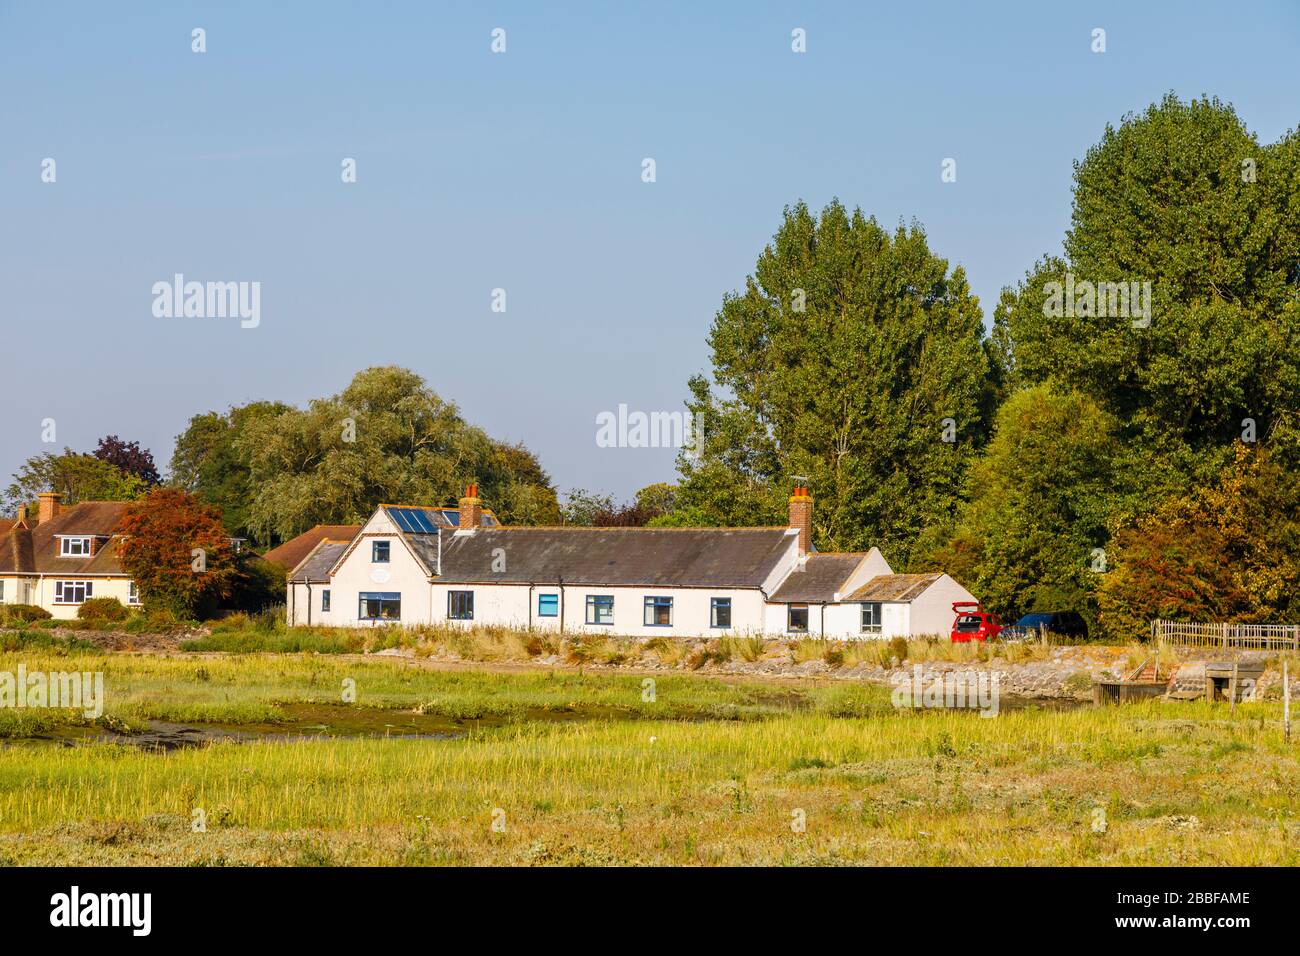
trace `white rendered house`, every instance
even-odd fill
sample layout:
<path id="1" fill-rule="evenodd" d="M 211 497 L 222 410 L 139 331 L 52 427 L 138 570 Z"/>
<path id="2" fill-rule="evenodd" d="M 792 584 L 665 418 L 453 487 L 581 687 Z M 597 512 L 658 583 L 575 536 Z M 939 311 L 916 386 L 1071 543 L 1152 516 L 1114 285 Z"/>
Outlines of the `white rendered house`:
<path id="1" fill-rule="evenodd" d="M 488 524 L 473 485 L 461 501 L 455 528 L 439 517 L 446 509 L 381 505 L 350 542 L 322 539 L 290 575 L 287 600 L 290 623 L 341 626 L 396 624 L 499 625 L 572 634 L 599 633 L 628 636 L 795 635 L 849 639 L 948 633 L 955 617 L 950 604 L 975 598 L 946 574 L 895 575 L 877 548 L 863 554 L 809 553 L 813 499 L 802 487 L 790 499 L 790 526 L 758 528 L 645 528 L 511 527 Z"/>

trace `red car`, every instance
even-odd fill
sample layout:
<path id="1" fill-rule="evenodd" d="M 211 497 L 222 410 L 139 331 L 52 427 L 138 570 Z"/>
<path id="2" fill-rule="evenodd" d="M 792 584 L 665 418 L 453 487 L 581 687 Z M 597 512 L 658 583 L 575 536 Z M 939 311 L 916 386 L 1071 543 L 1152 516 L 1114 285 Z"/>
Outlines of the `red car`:
<path id="1" fill-rule="evenodd" d="M 952 606 L 956 616 L 950 635 L 952 642 L 986 641 L 995 639 L 1004 627 L 995 614 L 985 611 L 979 602 L 955 602 Z"/>

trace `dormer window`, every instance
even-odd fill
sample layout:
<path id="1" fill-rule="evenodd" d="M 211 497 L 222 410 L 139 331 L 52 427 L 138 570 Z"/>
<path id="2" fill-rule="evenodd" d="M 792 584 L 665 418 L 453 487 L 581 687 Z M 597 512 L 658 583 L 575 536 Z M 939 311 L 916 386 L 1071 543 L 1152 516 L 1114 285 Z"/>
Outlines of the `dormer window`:
<path id="1" fill-rule="evenodd" d="M 64 537 L 60 538 L 61 546 L 59 555 L 69 557 L 87 557 L 93 555 L 92 537 Z"/>

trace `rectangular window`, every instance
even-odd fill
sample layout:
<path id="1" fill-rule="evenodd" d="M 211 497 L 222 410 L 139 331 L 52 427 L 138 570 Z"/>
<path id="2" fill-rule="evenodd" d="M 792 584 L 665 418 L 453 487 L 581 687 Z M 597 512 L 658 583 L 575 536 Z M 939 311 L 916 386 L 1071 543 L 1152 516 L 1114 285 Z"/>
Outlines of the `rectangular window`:
<path id="1" fill-rule="evenodd" d="M 364 592 L 359 595 L 359 619 L 371 621 L 396 621 L 401 619 L 401 592 Z"/>
<path id="2" fill-rule="evenodd" d="M 5 583 L 4 580 L 0 580 L 0 603 L 3 603 L 4 599 L 4 587 Z"/>
<path id="3" fill-rule="evenodd" d="M 559 612 L 559 598 L 558 594 L 538 594 L 538 608 L 537 613 L 539 617 L 557 617 Z"/>
<path id="4" fill-rule="evenodd" d="M 472 620 L 474 616 L 474 591 L 448 591 L 448 618 L 454 620 Z"/>
<path id="5" fill-rule="evenodd" d="M 613 624 L 614 599 L 613 595 L 586 595 L 586 624 Z"/>
<path id="6" fill-rule="evenodd" d="M 372 563 L 388 563 L 390 560 L 390 541 L 376 541 L 372 543 Z"/>
<path id="7" fill-rule="evenodd" d="M 65 537 L 60 539 L 61 543 L 61 556 L 79 557 L 92 555 L 92 539 L 88 537 Z"/>
<path id="8" fill-rule="evenodd" d="M 714 628 L 731 628 L 731 598 L 711 598 L 710 626 Z"/>
<path id="9" fill-rule="evenodd" d="M 320 609 L 322 613 L 331 611 L 331 593 L 330 589 L 323 589 L 321 593 L 321 605 Z"/>
<path id="10" fill-rule="evenodd" d="M 128 604 L 133 605 L 139 605 L 140 603 L 137 582 L 131 581 L 129 582 L 128 595 Z"/>
<path id="11" fill-rule="evenodd" d="M 861 605 L 861 632 L 869 634 L 880 634 L 882 631 L 881 602 L 866 602 Z"/>
<path id="12" fill-rule="evenodd" d="M 55 581 L 55 604 L 80 604 L 92 596 L 93 582 L 87 581 Z"/>
<path id="13" fill-rule="evenodd" d="M 647 596 L 644 600 L 644 626 L 672 626 L 672 611 L 673 601 L 672 597 L 658 596 Z"/>
<path id="14" fill-rule="evenodd" d="M 788 617 L 787 630 L 792 633 L 808 633 L 808 618 L 809 612 L 807 604 L 790 604 L 788 608 Z"/>

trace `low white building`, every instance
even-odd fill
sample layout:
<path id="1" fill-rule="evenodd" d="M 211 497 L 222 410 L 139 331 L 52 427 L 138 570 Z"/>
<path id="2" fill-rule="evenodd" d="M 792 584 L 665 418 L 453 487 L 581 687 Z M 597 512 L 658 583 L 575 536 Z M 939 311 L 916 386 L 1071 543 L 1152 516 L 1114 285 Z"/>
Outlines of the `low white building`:
<path id="1" fill-rule="evenodd" d="M 877 549 L 863 554 L 809 554 L 813 498 L 802 488 L 791 497 L 789 527 L 698 529 L 653 528 L 509 527 L 487 523 L 474 486 L 460 502 L 457 527 L 449 527 L 442 509 L 382 504 L 349 542 L 321 539 L 289 576 L 288 611 L 290 623 L 341 626 L 435 623 L 454 626 L 499 625 L 571 634 L 598 633 L 643 637 L 737 634 L 802 635 L 842 639 L 949 633 L 954 618 L 951 603 L 975 598 L 945 574 L 895 575 Z"/>

